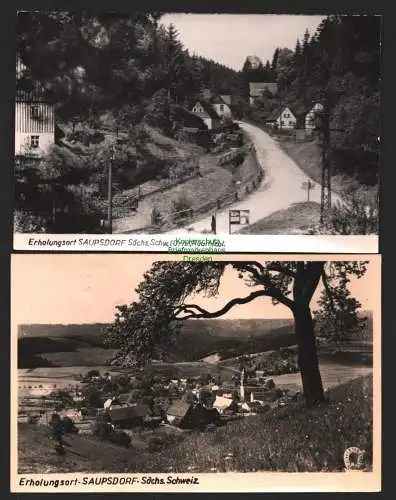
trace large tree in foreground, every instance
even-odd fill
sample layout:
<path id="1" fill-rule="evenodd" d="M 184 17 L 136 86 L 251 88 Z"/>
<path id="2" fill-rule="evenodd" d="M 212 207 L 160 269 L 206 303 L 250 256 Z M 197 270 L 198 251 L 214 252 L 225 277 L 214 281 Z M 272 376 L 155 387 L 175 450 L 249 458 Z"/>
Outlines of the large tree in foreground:
<path id="1" fill-rule="evenodd" d="M 210 318 L 219 318 L 236 306 L 248 303 L 259 297 L 270 297 L 274 304 L 282 304 L 291 310 L 294 318 L 295 331 L 298 348 L 298 360 L 301 373 L 304 394 L 307 404 L 315 404 L 324 400 L 324 392 L 317 359 L 314 325 L 310 304 L 313 296 L 321 281 L 323 285 L 321 305 L 330 315 L 334 314 L 340 329 L 355 327 L 359 320 L 357 313 L 360 304 L 354 300 L 346 300 L 349 296 L 348 284 L 352 276 L 360 278 L 366 271 L 366 262 L 344 262 L 302 261 L 292 262 L 272 261 L 266 262 L 250 261 L 222 261 L 206 263 L 174 262 L 154 262 L 136 289 L 140 299 L 130 305 L 118 306 L 115 321 L 109 328 L 106 335 L 107 343 L 119 349 L 118 361 L 124 365 L 143 366 L 166 351 L 177 335 L 181 322 L 189 319 Z M 226 268 L 233 268 L 241 281 L 240 289 L 235 290 L 235 297 L 218 310 L 210 312 L 199 305 L 199 296 L 216 297 L 218 293 Z M 244 287 L 251 291 L 243 294 Z"/>

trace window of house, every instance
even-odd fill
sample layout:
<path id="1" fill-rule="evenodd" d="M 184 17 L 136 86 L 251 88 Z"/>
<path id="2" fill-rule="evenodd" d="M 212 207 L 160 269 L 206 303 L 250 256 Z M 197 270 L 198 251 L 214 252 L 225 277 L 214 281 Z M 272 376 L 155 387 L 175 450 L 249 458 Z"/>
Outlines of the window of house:
<path id="1" fill-rule="evenodd" d="M 284 117 L 287 118 L 291 117 L 290 116 L 289 113 L 284 113 Z"/>
<path id="2" fill-rule="evenodd" d="M 32 135 L 30 138 L 30 144 L 31 148 L 38 148 L 39 146 L 39 136 L 37 135 Z"/>
<path id="3" fill-rule="evenodd" d="M 293 121 L 291 120 L 289 120 L 289 125 L 292 126 L 293 126 Z"/>
<path id="4" fill-rule="evenodd" d="M 31 118 L 36 119 L 40 117 L 40 111 L 39 106 L 35 105 L 32 105 L 30 109 L 31 114 Z"/>
<path id="5" fill-rule="evenodd" d="M 223 112 L 224 110 L 224 106 L 222 103 L 220 106 L 220 111 Z"/>

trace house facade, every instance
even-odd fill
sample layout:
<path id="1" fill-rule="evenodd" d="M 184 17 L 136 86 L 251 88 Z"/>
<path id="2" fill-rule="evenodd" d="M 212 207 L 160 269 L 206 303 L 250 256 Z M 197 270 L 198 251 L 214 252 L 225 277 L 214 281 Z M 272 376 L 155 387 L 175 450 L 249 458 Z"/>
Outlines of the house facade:
<path id="1" fill-rule="evenodd" d="M 274 95 L 277 93 L 278 89 L 277 83 L 267 82 L 249 82 L 249 101 L 252 106 L 256 99 L 261 97 L 264 93 L 268 92 Z"/>
<path id="2" fill-rule="evenodd" d="M 217 114 L 220 118 L 230 118 L 232 117 L 232 113 L 230 105 L 226 103 L 222 97 L 218 95 L 219 96 L 214 96 L 211 101 L 211 104 Z"/>
<path id="3" fill-rule="evenodd" d="M 314 104 L 314 105 L 308 112 L 305 116 L 305 129 L 311 131 L 315 129 L 316 127 L 316 118 L 317 114 L 323 111 L 323 105 L 318 102 Z"/>
<path id="4" fill-rule="evenodd" d="M 15 103 L 15 156 L 29 156 L 41 157 L 48 153 L 49 148 L 55 143 L 55 119 L 54 106 L 45 100 L 42 94 L 36 91 L 32 92 L 21 91 L 17 91 Z"/>
<path id="5" fill-rule="evenodd" d="M 201 101 L 197 101 L 191 110 L 191 112 L 200 117 L 205 124 L 209 130 L 213 130 L 218 129 L 221 125 L 221 118 L 212 107 L 211 105 L 202 100 Z"/>
<path id="6" fill-rule="evenodd" d="M 291 130 L 296 128 L 297 122 L 297 118 L 290 109 L 289 107 L 284 107 L 274 111 L 267 120 L 266 123 L 271 126 L 278 129 L 287 130 Z"/>

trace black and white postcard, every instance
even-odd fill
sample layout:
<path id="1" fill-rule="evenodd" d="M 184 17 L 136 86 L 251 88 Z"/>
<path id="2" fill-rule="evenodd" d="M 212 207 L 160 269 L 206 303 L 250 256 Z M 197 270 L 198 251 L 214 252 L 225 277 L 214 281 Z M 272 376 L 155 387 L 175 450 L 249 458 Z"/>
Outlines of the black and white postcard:
<path id="1" fill-rule="evenodd" d="M 105 241 L 114 241 L 115 235 L 133 235 L 142 242 L 132 250 L 158 251 L 172 244 L 170 238 L 194 238 L 202 242 L 218 235 L 227 251 L 306 251 L 378 253 L 379 199 L 381 40 L 381 16 L 154 13 L 115 13 L 92 14 L 82 11 L 24 11 L 17 14 L 16 56 L 14 245 L 16 249 L 58 250 L 50 241 L 63 241 L 68 250 L 107 250 Z M 82 234 L 97 236 L 95 245 L 85 244 L 75 237 Z M 126 242 L 114 244 L 112 250 L 131 250 Z M 213 246 L 206 242 L 208 253 Z"/>
<path id="2" fill-rule="evenodd" d="M 276 255 L 178 256 L 145 254 L 50 254 L 12 255 L 12 333 L 11 490 L 15 492 L 150 492 L 379 491 L 381 487 L 380 342 L 380 256 L 353 256 L 309 255 L 288 257 Z"/>

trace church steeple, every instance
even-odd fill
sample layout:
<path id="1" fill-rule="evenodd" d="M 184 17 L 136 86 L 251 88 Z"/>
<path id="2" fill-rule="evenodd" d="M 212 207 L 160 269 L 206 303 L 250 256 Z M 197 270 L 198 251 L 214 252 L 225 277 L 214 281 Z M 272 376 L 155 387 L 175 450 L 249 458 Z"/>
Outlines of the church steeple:
<path id="1" fill-rule="evenodd" d="M 240 398 L 241 402 L 245 401 L 244 381 L 245 370 L 244 367 L 241 372 L 240 387 Z"/>

